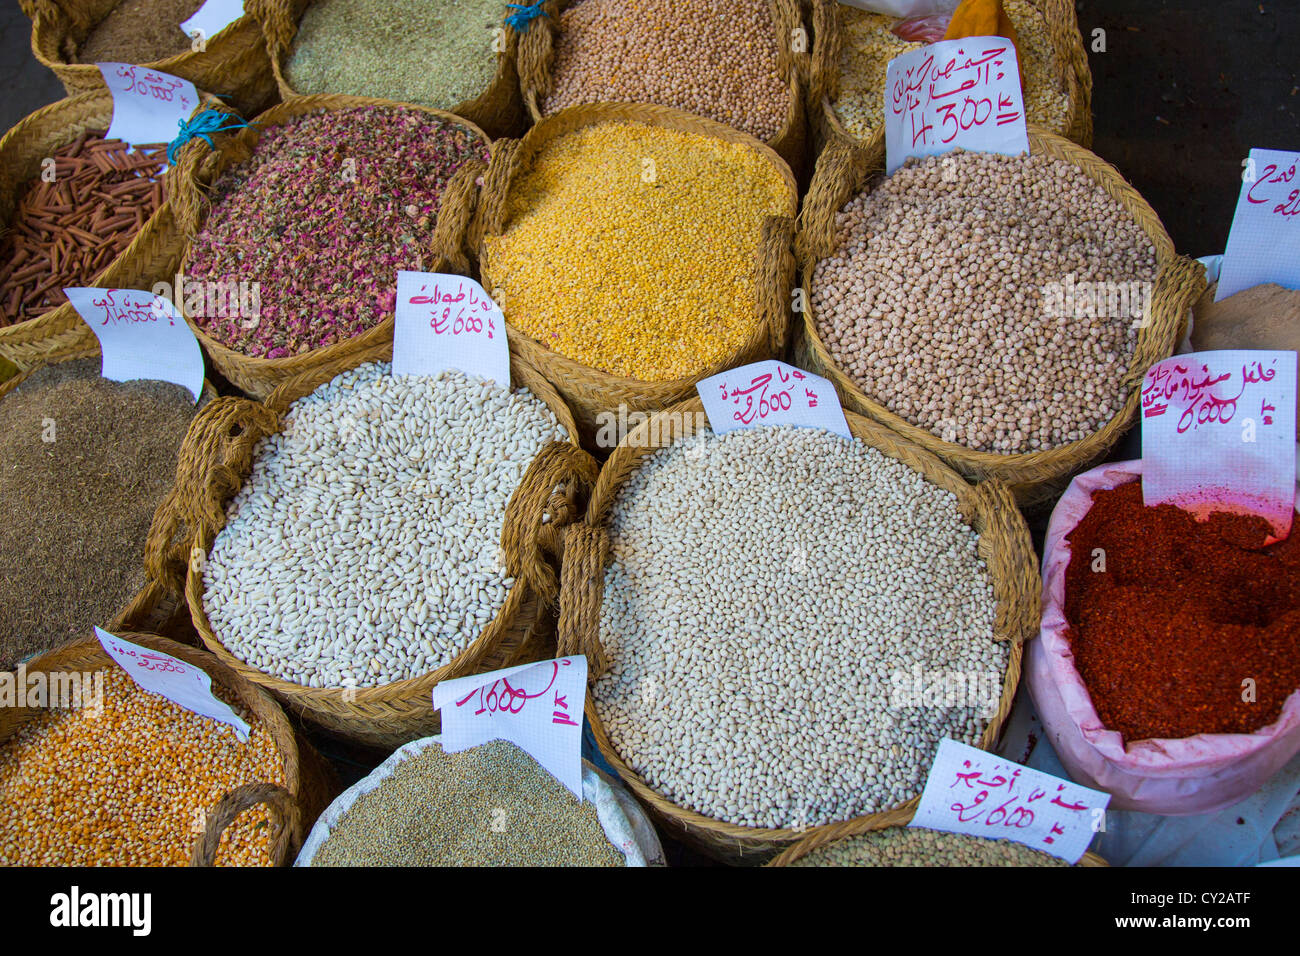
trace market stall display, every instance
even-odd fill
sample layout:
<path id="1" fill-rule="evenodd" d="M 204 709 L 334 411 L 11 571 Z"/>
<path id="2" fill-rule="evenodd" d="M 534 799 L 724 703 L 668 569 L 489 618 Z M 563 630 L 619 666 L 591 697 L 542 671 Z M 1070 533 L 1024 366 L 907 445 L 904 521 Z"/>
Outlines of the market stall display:
<path id="1" fill-rule="evenodd" d="M 556 573 L 540 565 L 534 534 L 545 513 L 559 527 L 566 519 L 555 480 L 521 481 L 537 453 L 552 439 L 562 439 L 571 491 L 595 480 L 595 466 L 570 443 L 576 430 L 567 408 L 541 376 L 518 360 L 512 361 L 513 390 L 455 375 L 395 378 L 389 373 L 391 343 L 370 348 L 290 380 L 263 404 L 220 398 L 195 421 L 182 450 L 176 486 L 155 519 L 146 560 L 154 578 L 185 592 L 199 637 L 222 662 L 293 707 L 293 711 L 340 737 L 376 746 L 397 746 L 439 728 L 429 692 L 441 680 L 540 659 Z"/>
<path id="2" fill-rule="evenodd" d="M 211 655 L 153 635 L 130 633 L 120 635 L 139 647 L 171 656 L 199 668 L 212 678 L 214 692 L 251 726 L 248 741 L 241 742 L 234 729 L 186 709 L 137 685 L 94 638 L 85 638 L 29 662 L 24 676 L 47 678 L 50 687 L 78 688 L 76 700 L 0 707 L 0 865 L 81 866 L 286 865 L 301 844 L 308 825 L 330 797 L 331 777 L 310 746 L 300 741 L 273 698 L 220 665 Z"/>
<path id="3" fill-rule="evenodd" d="M 985 747 L 996 739 L 1019 677 L 1021 645 L 1036 620 L 1037 585 L 1027 531 L 1006 489 L 995 481 L 973 488 L 923 449 L 850 412 L 851 441 L 818 429 L 764 427 L 714 435 L 700 420 L 703 406 L 696 399 L 660 413 L 630 433 L 604 466 L 584 522 L 565 531 L 559 652 L 587 654 L 593 684 L 587 711 L 603 753 L 662 823 L 726 861 L 761 862 L 812 826 L 890 810 L 916 799 L 940 737 L 948 736 Z M 948 706 L 909 706 L 901 697 L 914 668 L 970 675 L 970 694 Z"/>
<path id="4" fill-rule="evenodd" d="M 572 108 L 542 122 L 517 143 L 499 142 L 479 199 L 476 223 L 467 247 L 479 254 L 483 284 L 501 303 L 514 347 L 536 365 L 572 407 L 586 442 L 591 440 L 603 414 L 620 409 L 657 410 L 690 394 L 697 379 L 751 360 L 780 354 L 786 340 L 793 258 L 789 248 L 791 221 L 797 206 L 797 188 L 788 167 L 771 150 L 749 136 L 693 115 L 657 107 L 604 104 Z"/>
<path id="5" fill-rule="evenodd" d="M 495 137 L 517 134 L 524 118 L 516 69 L 518 34 L 506 20 L 508 5 L 500 0 L 441 0 L 437 4 L 406 0 L 272 0 L 259 5 L 257 11 L 280 96 L 339 94 L 382 99 L 453 112 Z"/>
<path id="6" fill-rule="evenodd" d="M 153 513 L 170 488 L 181 443 L 195 414 L 195 398 L 183 387 L 157 381 L 114 382 L 100 377 L 100 360 L 92 349 L 83 349 L 29 370 L 0 385 L 0 573 L 0 670 L 7 670 L 26 657 L 83 636 L 92 625 L 109 625 L 147 584 L 141 558 Z"/>
<path id="7" fill-rule="evenodd" d="M 489 156 L 484 133 L 452 114 L 349 96 L 296 97 L 273 108 L 237 135 L 211 165 L 196 166 L 179 188 L 193 195 L 186 223 L 193 236 L 180 266 L 187 282 L 257 284 L 260 299 L 255 315 L 227 308 L 213 315 L 182 309 L 214 366 L 247 395 L 262 399 L 292 375 L 391 337 L 397 272 L 402 269 L 437 269 L 430 246 L 440 205 L 454 173 L 468 161 Z M 211 180 L 210 196 L 200 187 Z"/>
<path id="8" fill-rule="evenodd" d="M 553 0 L 544 7 L 548 15 L 531 26 L 521 42 L 519 69 L 524 99 L 534 123 L 570 106 L 607 102 L 657 104 L 712 119 L 750 134 L 769 145 L 797 171 L 802 166 L 806 133 L 801 75 L 807 55 L 801 16 L 794 0 L 657 0 L 631 5 L 613 0 Z"/>
<path id="9" fill-rule="evenodd" d="M 823 153 L 803 208 L 798 246 L 807 304 L 795 343 L 796 363 L 833 380 L 846 406 L 870 416 L 931 451 L 970 478 L 997 476 L 1010 483 L 1022 506 L 1039 506 L 1058 494 L 1071 473 L 1102 458 L 1135 419 L 1141 378 L 1152 363 L 1173 354 L 1192 302 L 1204 289 L 1204 269 L 1177 255 L 1154 212 L 1112 167 L 1068 141 L 1031 127 L 1029 157 L 957 152 L 908 162 L 887 179 L 878 173 L 884 161 L 883 143 L 868 151 L 837 142 Z"/>
<path id="10" fill-rule="evenodd" d="M 662 863 L 662 849 L 642 811 L 620 786 L 587 762 L 583 766 L 583 802 L 543 769 L 529 754 L 509 742 L 499 740 L 456 753 L 446 753 L 438 736 L 412 742 L 397 751 L 368 777 L 339 797 L 325 812 L 306 841 L 296 866 L 644 866 Z"/>
<path id="11" fill-rule="evenodd" d="M 55 73 L 70 95 L 105 89 L 97 62 L 126 62 L 189 80 L 201 91 L 227 96 L 232 107 L 251 115 L 271 105 L 277 91 L 258 22 L 248 11 L 214 35 L 197 39 L 186 35 L 180 24 L 201 5 L 187 0 L 170 0 L 163 4 L 142 0 L 20 0 L 20 5 L 32 20 L 32 51 L 38 61 Z"/>

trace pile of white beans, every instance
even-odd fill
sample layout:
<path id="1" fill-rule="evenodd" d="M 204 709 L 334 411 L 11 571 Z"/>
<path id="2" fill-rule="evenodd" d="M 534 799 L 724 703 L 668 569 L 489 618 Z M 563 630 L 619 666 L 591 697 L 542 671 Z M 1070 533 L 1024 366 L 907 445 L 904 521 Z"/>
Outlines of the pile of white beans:
<path id="1" fill-rule="evenodd" d="M 282 431 L 260 442 L 251 474 L 228 508 L 228 525 L 217 535 L 204 568 L 204 608 L 216 638 L 235 656 L 265 673 L 309 687 L 369 687 L 418 676 L 453 661 L 500 611 L 514 582 L 503 565 L 500 544 L 505 507 L 535 455 L 550 441 L 567 437 L 550 408 L 524 388 L 514 391 L 451 371 L 435 377 L 392 376 L 386 362 L 343 373 L 290 406 Z"/>
<path id="2" fill-rule="evenodd" d="M 814 429 L 761 427 L 718 436 L 706 431 L 652 453 L 621 489 L 609 513 L 610 555 L 600 616 L 600 635 L 611 665 L 594 687 L 594 704 L 617 752 L 652 788 L 674 803 L 720 821 L 758 827 L 812 826 L 886 809 L 919 793 L 941 737 L 976 744 L 997 701 L 956 700 L 952 706 L 917 706 L 897 694 L 899 674 L 980 673 L 1000 691 L 1009 649 L 993 639 L 995 603 L 989 573 L 977 553 L 978 535 L 960 518 L 955 495 L 925 481 L 918 473 L 861 442 Z"/>

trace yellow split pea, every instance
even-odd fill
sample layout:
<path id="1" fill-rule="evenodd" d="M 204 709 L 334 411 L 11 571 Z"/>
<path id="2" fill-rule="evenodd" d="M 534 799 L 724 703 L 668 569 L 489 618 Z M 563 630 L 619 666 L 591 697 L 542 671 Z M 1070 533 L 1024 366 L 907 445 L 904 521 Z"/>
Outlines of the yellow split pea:
<path id="1" fill-rule="evenodd" d="M 518 329 L 573 360 L 614 375 L 646 381 L 662 381 L 697 375 L 735 354 L 752 335 L 758 320 L 756 282 L 761 231 L 765 217 L 790 213 L 789 187 L 772 161 L 754 148 L 697 134 L 629 122 L 599 124 L 557 137 L 511 185 L 504 235 L 486 239 L 483 262 L 484 283 L 502 297 L 506 318 Z"/>

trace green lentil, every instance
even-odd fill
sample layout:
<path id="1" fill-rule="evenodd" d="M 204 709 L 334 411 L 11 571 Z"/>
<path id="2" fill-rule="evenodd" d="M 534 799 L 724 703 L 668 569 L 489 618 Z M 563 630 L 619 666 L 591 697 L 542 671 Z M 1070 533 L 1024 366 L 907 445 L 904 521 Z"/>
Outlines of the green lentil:
<path id="1" fill-rule="evenodd" d="M 382 98 L 447 110 L 480 96 L 490 87 L 497 67 L 497 54 L 492 47 L 495 30 L 502 28 L 506 7 L 500 0 L 329 0 L 313 3 L 302 16 L 292 51 L 285 65 L 287 81 L 301 94 L 344 94 Z"/>
<path id="2" fill-rule="evenodd" d="M 450 755 L 435 742 L 400 764 L 378 788 L 360 797 L 339 821 L 312 860 L 312 866 L 623 866 L 625 857 L 609 843 L 591 801 L 580 802 L 526 752 L 507 741 L 497 741 Z"/>
<path id="3" fill-rule="evenodd" d="M 934 867 L 1052 867 L 1067 866 L 1066 861 L 1010 840 L 994 840 L 921 828 L 894 827 L 843 839 L 812 851 L 794 862 L 792 866 L 813 867 L 887 867 L 891 866 Z"/>

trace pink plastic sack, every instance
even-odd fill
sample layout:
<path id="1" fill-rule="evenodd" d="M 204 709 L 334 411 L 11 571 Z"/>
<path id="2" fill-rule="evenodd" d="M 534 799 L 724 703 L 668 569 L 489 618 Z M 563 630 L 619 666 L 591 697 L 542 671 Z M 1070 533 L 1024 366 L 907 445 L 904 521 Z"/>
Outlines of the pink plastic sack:
<path id="1" fill-rule="evenodd" d="M 890 31 L 905 41 L 927 44 L 937 43 L 943 40 L 951 20 L 951 14 L 940 14 L 902 20 L 894 24 Z"/>
<path id="2" fill-rule="evenodd" d="M 1204 734 L 1182 739 L 1151 739 L 1131 742 L 1126 749 L 1119 733 L 1103 727 L 1076 667 L 1066 634 L 1068 627 L 1064 612 L 1065 576 L 1072 552 L 1065 538 L 1089 510 L 1093 491 L 1111 488 L 1141 476 L 1141 461 L 1106 464 L 1076 477 L 1053 510 L 1044 546 L 1043 579 L 1043 615 L 1039 638 L 1029 642 L 1026 663 L 1027 684 L 1041 722 L 1064 767 L 1076 782 L 1112 793 L 1111 808 L 1171 815 L 1202 814 L 1221 810 L 1251 795 L 1300 750 L 1300 690 L 1288 696 L 1278 721 L 1251 734 Z"/>

